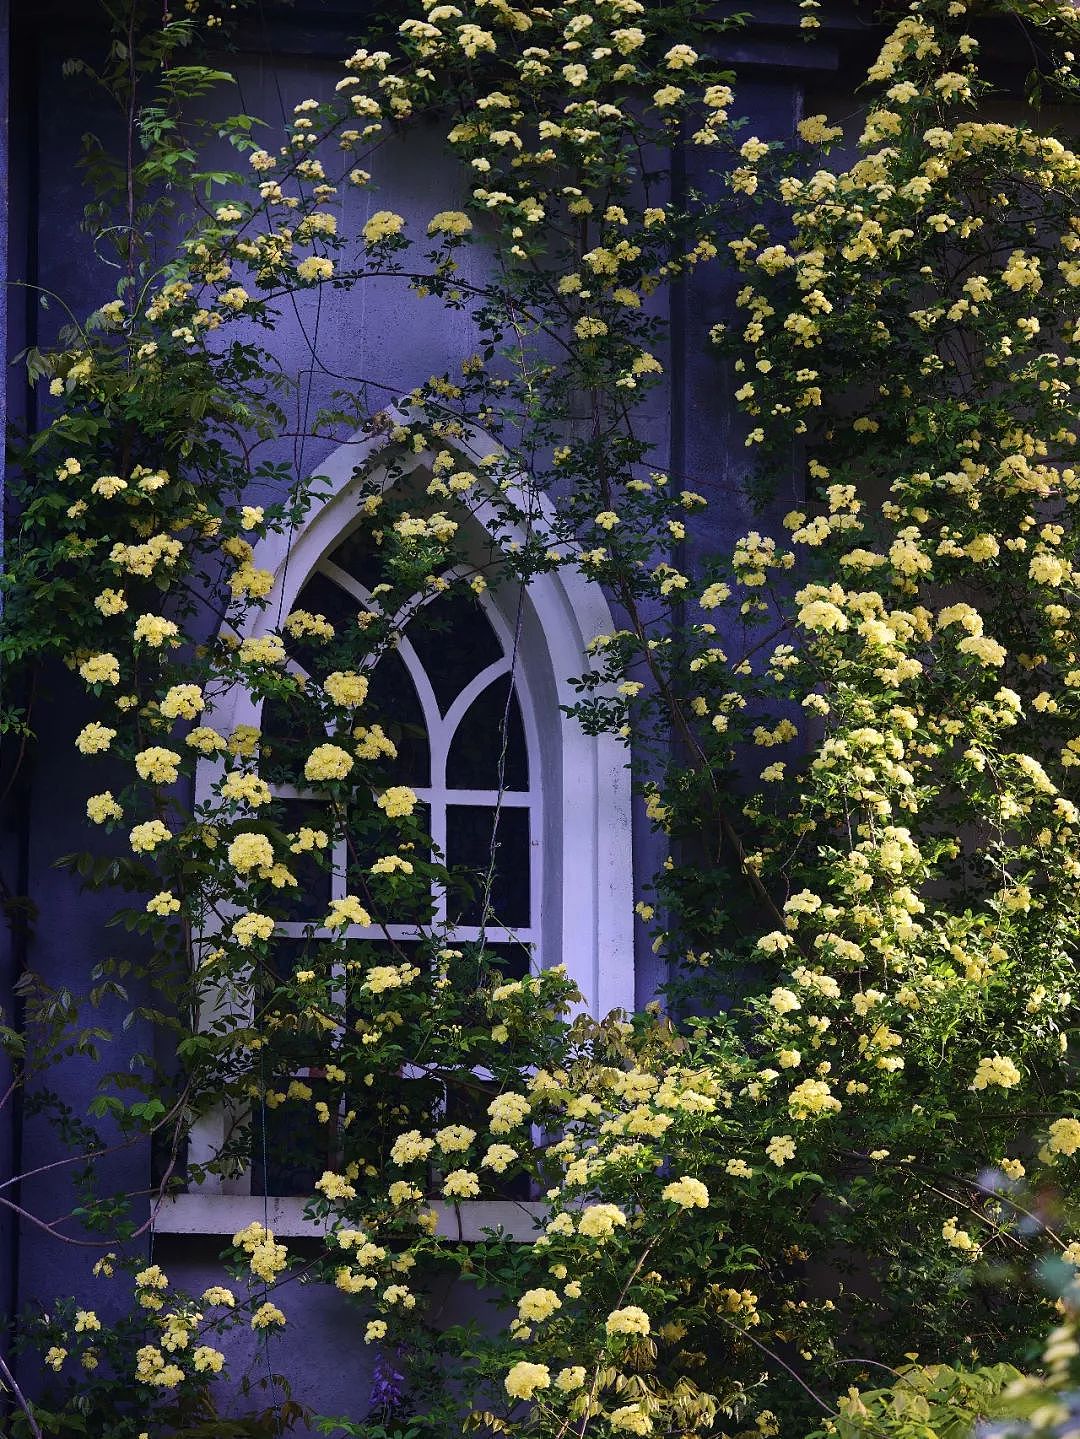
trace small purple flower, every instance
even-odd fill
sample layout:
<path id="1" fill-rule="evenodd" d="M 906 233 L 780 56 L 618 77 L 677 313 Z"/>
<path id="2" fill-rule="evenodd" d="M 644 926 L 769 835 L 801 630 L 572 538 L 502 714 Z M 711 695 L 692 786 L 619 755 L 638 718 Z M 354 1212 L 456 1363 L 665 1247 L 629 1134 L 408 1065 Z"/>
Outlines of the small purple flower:
<path id="1" fill-rule="evenodd" d="M 392 1357 L 381 1351 L 377 1359 L 369 1399 L 370 1410 L 391 1412 L 400 1409 L 404 1403 L 404 1375 L 394 1365 L 398 1357 L 396 1350 Z"/>

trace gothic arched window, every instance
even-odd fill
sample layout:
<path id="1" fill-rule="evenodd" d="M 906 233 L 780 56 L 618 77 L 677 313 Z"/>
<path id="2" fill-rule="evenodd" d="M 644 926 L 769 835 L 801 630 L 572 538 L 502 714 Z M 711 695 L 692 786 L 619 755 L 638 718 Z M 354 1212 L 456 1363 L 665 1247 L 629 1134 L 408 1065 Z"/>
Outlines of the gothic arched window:
<path id="1" fill-rule="evenodd" d="M 367 704 L 393 744 L 397 755 L 381 766 L 391 782 L 409 786 L 417 796 L 434 849 L 456 878 L 449 887 L 438 884 L 413 912 L 382 915 L 378 925 L 349 927 L 347 936 L 375 943 L 393 941 L 400 957 L 424 925 L 450 926 L 453 941 L 480 941 L 513 978 L 545 963 L 542 926 L 545 836 L 540 736 L 520 650 L 520 637 L 486 593 L 477 597 L 463 585 L 405 603 L 395 645 L 370 667 Z M 342 540 L 316 567 L 298 593 L 296 607 L 323 615 L 342 630 L 361 612 L 374 613 L 378 603 L 365 581 L 374 559 L 359 532 Z M 285 706 L 268 702 L 261 713 L 263 772 L 286 811 L 288 829 L 319 822 L 318 796 L 290 766 L 276 762 L 276 750 L 288 748 L 291 715 Z M 348 868 L 378 857 L 363 853 L 360 827 L 342 842 L 329 871 L 313 869 L 296 906 L 296 919 L 279 926 L 281 935 L 300 937 L 347 889 Z M 320 680 L 318 648 L 295 644 L 290 666 L 309 679 Z"/>
<path id="2" fill-rule="evenodd" d="M 630 793 L 625 751 L 611 736 L 588 736 L 563 710 L 576 699 L 568 680 L 586 667 L 588 641 L 612 628 L 611 613 L 597 584 L 559 572 L 473 596 L 463 585 L 407 606 L 396 647 L 381 655 L 369 671 L 368 708 L 392 729 L 394 782 L 410 785 L 425 808 L 424 824 L 458 883 L 436 888 L 416 913 L 379 916 L 380 926 L 346 933 L 407 948 L 429 923 L 445 921 L 460 940 L 481 938 L 511 975 L 563 962 L 593 1014 L 634 1007 Z M 379 457 L 386 439 L 365 437 L 342 446 L 318 467 L 318 475 L 329 493 L 297 534 L 270 537 L 258 547 L 255 563 L 276 576 L 270 602 L 251 627 L 252 635 L 272 629 L 297 607 L 335 618 L 374 606 L 378 577 L 357 527 L 360 492 L 375 483 L 425 488 L 435 456 L 427 451 L 390 465 Z M 287 738 L 290 716 L 243 694 L 234 695 L 212 721 L 224 731 L 249 723 L 263 733 L 260 766 L 283 804 L 292 809 L 289 827 L 316 819 L 319 796 L 275 760 L 275 738 Z M 294 920 L 278 926 L 282 944 L 300 946 L 336 891 L 344 864 L 304 875 Z M 210 1117 L 195 1127 L 192 1159 L 210 1159 L 222 1141 L 224 1116 Z M 250 1174 L 234 1181 L 209 1180 L 185 1200 L 252 1194 Z M 494 450 L 476 434 L 455 446 L 472 466 Z M 492 546 L 482 505 L 473 515 L 476 545 Z M 318 661 L 298 649 L 289 662 L 306 671 Z M 207 793 L 216 776 L 208 761 L 197 783 Z M 515 541 L 502 525 L 499 541 Z"/>

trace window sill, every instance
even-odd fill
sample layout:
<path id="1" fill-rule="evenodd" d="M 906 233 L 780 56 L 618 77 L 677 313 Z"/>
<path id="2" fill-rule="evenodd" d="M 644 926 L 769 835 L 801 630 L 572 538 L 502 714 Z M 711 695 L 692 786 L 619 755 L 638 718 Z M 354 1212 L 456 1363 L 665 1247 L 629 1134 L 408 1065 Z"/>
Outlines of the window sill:
<path id="1" fill-rule="evenodd" d="M 179 1195 L 161 1202 L 152 1221 L 156 1235 L 198 1236 L 231 1235 L 256 1220 L 265 1224 L 279 1238 L 302 1237 L 317 1238 L 326 1232 L 326 1222 L 304 1218 L 305 1200 L 301 1198 L 193 1193 Z M 488 1238 L 487 1230 L 501 1231 L 501 1236 L 511 1242 L 528 1243 L 535 1241 L 548 1206 L 543 1201 L 471 1200 L 456 1206 L 433 1200 L 430 1206 L 437 1216 L 436 1235 L 453 1242 L 482 1242 Z"/>

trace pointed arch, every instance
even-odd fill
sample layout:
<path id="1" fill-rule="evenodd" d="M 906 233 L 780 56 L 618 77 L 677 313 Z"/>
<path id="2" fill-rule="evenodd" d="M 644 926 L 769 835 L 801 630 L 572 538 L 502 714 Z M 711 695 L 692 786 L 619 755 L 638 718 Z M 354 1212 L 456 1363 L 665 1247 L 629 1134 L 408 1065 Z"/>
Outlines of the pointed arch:
<path id="1" fill-rule="evenodd" d="M 614 628 L 610 609 L 600 586 L 568 568 L 533 576 L 522 593 L 512 586 L 496 587 L 485 595 L 485 609 L 506 655 L 514 654 L 514 681 L 542 794 L 539 881 L 539 932 L 534 938 L 542 966 L 564 963 L 593 1015 L 634 1007 L 631 794 L 624 747 L 611 735 L 588 736 L 563 710 L 578 698 L 568 680 L 588 665 L 587 646 L 591 638 Z M 374 483 L 387 489 L 432 466 L 436 452 L 429 448 L 405 457 L 385 455 L 391 443 L 386 431 L 411 417 L 389 410 L 385 429 L 373 435 L 358 435 L 339 446 L 315 468 L 322 496 L 297 532 L 290 535 L 271 534 L 257 544 L 254 564 L 273 573 L 274 583 L 266 607 L 255 615 L 246 633 L 257 635 L 274 629 L 295 604 L 302 588 L 360 523 L 359 495 Z M 505 453 L 481 432 L 470 428 L 463 436 L 439 441 L 471 466 Z M 220 728 L 259 723 L 259 707 L 246 692 L 236 691 L 216 709 L 212 721 Z M 472 522 L 493 537 L 497 526 L 501 542 L 525 541 L 492 507 L 482 503 L 472 510 Z M 196 779 L 201 799 L 215 778 L 215 766 L 208 761 Z M 528 497 L 535 512 L 551 513 L 546 497 L 534 493 Z"/>

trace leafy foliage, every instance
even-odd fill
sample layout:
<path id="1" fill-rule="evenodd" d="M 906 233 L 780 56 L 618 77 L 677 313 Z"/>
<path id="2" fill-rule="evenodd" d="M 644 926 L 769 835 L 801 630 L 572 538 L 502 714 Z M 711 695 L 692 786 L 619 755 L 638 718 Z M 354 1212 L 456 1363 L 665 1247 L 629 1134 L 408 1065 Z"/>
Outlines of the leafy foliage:
<path id="1" fill-rule="evenodd" d="M 607 1 L 586 7 L 434 6 L 348 58 L 334 100 L 301 100 L 281 137 L 244 115 L 216 128 L 247 162 L 244 175 L 207 169 L 186 107 L 228 78 L 193 62 L 201 21 L 154 22 L 126 7 L 104 66 L 75 66 L 117 100 L 132 142 L 124 155 L 88 141 L 89 225 L 122 266 L 116 297 L 27 364 L 57 402 L 50 423 L 20 446 L 22 518 L 9 565 L 0 653 L 9 665 L 66 664 L 93 707 L 74 743 L 110 781 L 86 802 L 97 840 L 67 862 L 86 886 L 129 896 L 112 921 L 136 937 L 138 958 L 103 958 L 85 996 L 25 978 L 26 1032 L 2 1031 L 19 1075 L 79 1161 L 80 1221 L 114 1247 L 97 1271 L 133 1302 L 115 1326 L 65 1300 L 23 1332 L 57 1376 L 56 1391 L 18 1421 L 29 1433 L 279 1433 L 308 1417 L 274 1378 L 249 1417 L 219 1419 L 213 1397 L 230 1330 L 252 1327 L 272 1357 L 293 1282 L 318 1278 L 350 1297 L 382 1359 L 369 1405 L 320 1426 L 372 1438 L 482 1433 L 959 1433 L 1008 1402 L 1054 1307 L 1035 1270 L 1049 1252 L 1073 1275 L 1080 1243 L 1061 1203 L 1080 1153 L 1074 979 L 1080 886 L 1076 368 L 1077 155 L 1034 124 L 986 120 L 981 23 L 1003 15 L 1039 36 L 1041 89 L 1072 97 L 1076 13 L 1032 0 L 916 4 L 884 27 L 859 134 L 811 115 L 790 145 L 745 135 L 734 77 L 711 62 L 702 7 Z M 573 1017 L 579 996 L 563 965 L 510 977 L 485 932 L 498 926 L 496 833 L 487 863 L 462 874 L 426 835 L 422 803 L 395 767 L 408 729 L 368 701 L 378 666 L 441 596 L 465 602 L 564 568 L 603 585 L 620 620 L 583 653 L 570 720 L 619 737 L 667 861 L 636 909 L 673 974 L 663 998 L 635 1016 Z M 795 469 L 804 500 L 723 550 L 687 477 L 658 471 L 641 403 L 663 380 L 665 331 L 651 297 L 700 266 L 735 264 L 741 320 L 701 332 L 735 387 L 761 492 Z M 310 291 L 337 302 L 386 279 L 469 318 L 476 350 L 389 407 L 375 409 L 358 379 L 297 427 L 273 341 L 278 318 Z M 96 1189 L 106 1129 L 159 1155 L 155 1201 L 286 1163 L 326 1241 L 311 1258 L 249 1223 L 223 1260 L 231 1282 L 189 1297 L 143 1256 L 134 1198 Z M 349 491 L 368 598 L 356 613 L 282 612 L 282 555 L 331 485 L 263 454 L 281 437 L 369 443 Z M 391 130 L 438 118 L 469 195 L 413 237 L 402 215 L 377 209 L 354 236 L 339 229 L 338 198 Z M 533 1244 L 459 1242 L 451 1217 L 473 1198 L 543 1199 Z M 117 1054 L 86 1116 L 72 1113 L 46 1077 L 73 1053 Z M 680 132 L 716 162 L 712 192 L 675 205 L 660 159 Z M 425 1298 L 448 1275 L 489 1295 L 505 1323 L 442 1326 Z M 108 997 L 161 1039 L 146 1055 L 86 1017 Z M 460 940 L 441 897 L 466 887 L 481 902 L 481 939 Z M 157 254 L 164 221 L 187 226 L 175 253 Z M 389 933 L 401 914 L 416 917 L 414 940 Z M 12 712 L 7 729 L 28 735 L 34 713 Z"/>

